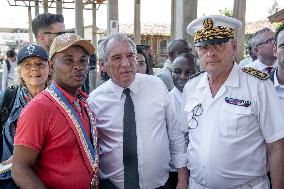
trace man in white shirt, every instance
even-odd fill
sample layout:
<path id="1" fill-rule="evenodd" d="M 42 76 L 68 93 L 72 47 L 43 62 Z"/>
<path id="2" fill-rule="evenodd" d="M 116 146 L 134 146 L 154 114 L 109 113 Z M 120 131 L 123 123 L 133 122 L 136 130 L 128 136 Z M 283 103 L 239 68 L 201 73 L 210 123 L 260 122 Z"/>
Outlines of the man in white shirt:
<path id="1" fill-rule="evenodd" d="M 271 74 L 270 78 L 273 82 L 282 107 L 284 113 L 284 25 L 281 25 L 278 29 L 275 34 L 275 42 L 273 50 L 274 50 L 274 54 L 277 58 L 278 68 Z"/>
<path id="2" fill-rule="evenodd" d="M 269 74 L 277 67 L 276 57 L 274 56 L 273 49 L 273 45 L 275 41 L 274 32 L 269 28 L 264 28 L 256 32 L 252 37 L 252 42 L 253 52 L 257 55 L 257 59 L 249 64 L 248 64 L 244 67 L 251 67 L 255 69 L 263 72 Z"/>
<path id="3" fill-rule="evenodd" d="M 175 113 L 166 87 L 159 78 L 144 74 L 136 74 L 136 46 L 134 42 L 126 36 L 121 34 L 112 34 L 98 44 L 98 56 L 108 74 L 111 78 L 92 92 L 88 98 L 88 102 L 96 115 L 99 137 L 100 159 L 100 174 L 101 178 L 100 187 L 108 189 L 116 188 L 121 189 L 153 189 L 157 188 L 162 189 L 166 189 L 169 172 L 169 165 L 170 159 L 178 170 L 179 177 L 178 188 L 183 189 L 187 188 L 188 178 L 188 173 L 186 167 L 187 159 L 184 150 L 185 146 L 185 142 Z M 138 179 L 135 177 L 136 182 L 129 186 L 126 181 L 129 175 L 124 157 L 128 157 L 130 153 L 125 153 L 127 149 L 131 147 L 137 148 L 128 161 L 138 158 L 135 169 L 134 174 L 138 174 Z M 126 119 L 132 117 L 134 113 L 135 124 L 131 126 L 136 130 L 135 142 L 124 144 L 124 142 L 127 138 Z M 125 110 L 126 102 L 134 107 L 131 116 L 125 117 L 125 114 L 129 115 L 130 108 Z M 129 98 L 133 100 L 131 104 Z M 133 147 L 133 143 L 138 143 Z"/>
<path id="4" fill-rule="evenodd" d="M 195 62 L 196 58 L 193 54 L 189 53 L 187 53 L 181 55 L 174 59 L 173 64 L 172 76 L 174 85 L 174 88 L 169 92 L 170 98 L 171 96 L 171 101 L 174 107 L 175 112 L 176 112 L 178 117 L 180 116 L 181 110 L 181 100 L 183 89 L 185 85 L 189 78 L 195 74 L 196 74 L 198 68 Z M 171 188 L 175 189 L 177 184 L 178 179 L 177 170 L 170 164 L 171 168 L 170 175 L 169 179 L 170 187 Z M 183 128 L 185 129 L 181 129 L 184 134 L 186 141 L 187 143 L 188 141 L 188 136 L 187 138 L 188 132 L 187 128 Z"/>
<path id="5" fill-rule="evenodd" d="M 6 60 L 4 60 L 3 67 L 2 84 L 2 89 L 3 91 L 7 88 L 11 86 L 15 85 L 16 74 L 17 60 L 15 51 L 10 49 L 6 53 Z"/>
<path id="6" fill-rule="evenodd" d="M 169 43 L 167 48 L 168 54 L 168 58 L 164 63 L 164 65 L 157 75 L 164 83 L 169 91 L 172 89 L 173 89 L 174 85 L 171 74 L 172 68 L 172 63 L 174 59 L 178 56 L 183 53 L 189 53 L 192 51 L 191 46 L 187 41 L 182 39 L 177 39 L 179 40 L 174 40 Z"/>
<path id="7" fill-rule="evenodd" d="M 256 60 L 257 58 L 257 57 L 254 53 L 252 49 L 253 49 L 252 42 L 252 38 L 249 38 L 247 42 L 247 49 L 248 57 L 247 57 L 240 61 L 239 66 L 242 68 L 247 65 Z"/>
<path id="8" fill-rule="evenodd" d="M 268 75 L 264 73 L 251 68 L 245 68 L 241 69 L 233 60 L 237 50 L 237 43 L 234 37 L 234 32 L 242 26 L 241 22 L 233 18 L 219 15 L 201 17 L 193 21 L 188 25 L 187 30 L 189 34 L 194 36 L 194 41 L 195 49 L 205 72 L 195 76 L 189 80 L 185 87 L 183 92 L 182 115 L 183 124 L 187 126 L 189 130 L 188 159 L 188 167 L 190 170 L 190 189 L 242 189 L 246 188 L 257 189 L 269 189 L 270 187 L 267 175 L 268 168 L 270 168 L 273 189 L 283 189 L 284 183 L 284 119 L 274 87 L 268 79 Z M 270 159 L 270 166 L 267 160 Z"/>

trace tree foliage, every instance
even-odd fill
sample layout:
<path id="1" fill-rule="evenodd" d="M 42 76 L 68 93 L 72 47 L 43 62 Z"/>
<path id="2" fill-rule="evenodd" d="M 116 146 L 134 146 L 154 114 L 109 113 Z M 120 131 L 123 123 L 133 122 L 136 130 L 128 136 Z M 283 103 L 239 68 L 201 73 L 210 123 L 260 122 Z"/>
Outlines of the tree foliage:
<path id="1" fill-rule="evenodd" d="M 279 10 L 280 10 L 279 4 L 278 4 L 277 0 L 274 0 L 274 1 L 271 7 L 268 11 L 269 14 L 271 15 L 275 13 Z"/>

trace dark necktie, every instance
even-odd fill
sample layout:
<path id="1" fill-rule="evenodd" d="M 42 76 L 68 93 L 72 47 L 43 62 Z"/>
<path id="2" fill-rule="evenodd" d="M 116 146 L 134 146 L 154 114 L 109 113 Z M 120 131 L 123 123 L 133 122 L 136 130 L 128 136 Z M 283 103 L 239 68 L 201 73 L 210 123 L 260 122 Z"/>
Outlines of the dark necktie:
<path id="1" fill-rule="evenodd" d="M 123 92 L 126 96 L 124 107 L 124 114 L 123 123 L 124 127 L 123 132 L 123 153 L 124 175 L 124 189 L 139 189 L 139 179 L 138 168 L 137 147 L 136 125 L 135 118 L 135 116 L 134 107 L 132 99 L 130 95 L 130 89 L 126 88 Z"/>
<path id="2" fill-rule="evenodd" d="M 266 67 L 265 70 L 266 70 L 269 75 L 273 69 L 273 67 Z"/>

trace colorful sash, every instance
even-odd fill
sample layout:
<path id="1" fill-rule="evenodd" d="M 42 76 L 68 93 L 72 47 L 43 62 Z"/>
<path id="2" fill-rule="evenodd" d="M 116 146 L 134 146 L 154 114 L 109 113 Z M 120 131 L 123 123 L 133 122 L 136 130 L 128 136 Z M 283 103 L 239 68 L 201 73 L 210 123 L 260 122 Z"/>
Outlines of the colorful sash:
<path id="1" fill-rule="evenodd" d="M 94 176 L 91 183 L 91 188 L 98 188 L 98 181 L 99 166 L 97 149 L 97 132 L 95 126 L 95 119 L 91 111 L 87 105 L 85 108 L 90 121 L 92 138 L 93 143 L 91 142 L 85 129 L 80 119 L 75 110 L 71 104 L 54 83 L 53 83 L 42 93 L 52 100 L 56 107 L 63 113 L 76 137 L 78 143 L 85 163 L 90 173 L 95 175 Z"/>

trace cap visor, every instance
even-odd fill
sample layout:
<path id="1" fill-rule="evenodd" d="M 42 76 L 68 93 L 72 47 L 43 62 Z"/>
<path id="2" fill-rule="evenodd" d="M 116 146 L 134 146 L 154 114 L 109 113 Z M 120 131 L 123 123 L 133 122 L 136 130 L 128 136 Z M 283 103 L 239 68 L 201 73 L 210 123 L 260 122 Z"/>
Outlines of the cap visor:
<path id="1" fill-rule="evenodd" d="M 201 47 L 203 46 L 216 44 L 225 43 L 229 41 L 231 39 L 229 38 L 214 38 L 216 39 L 212 39 L 198 42 L 193 45 L 196 47 Z"/>

